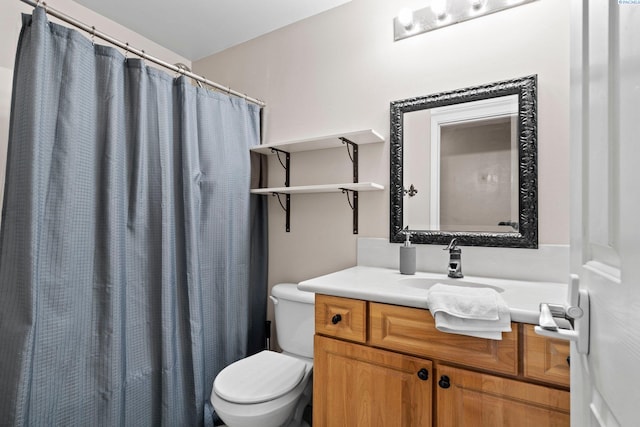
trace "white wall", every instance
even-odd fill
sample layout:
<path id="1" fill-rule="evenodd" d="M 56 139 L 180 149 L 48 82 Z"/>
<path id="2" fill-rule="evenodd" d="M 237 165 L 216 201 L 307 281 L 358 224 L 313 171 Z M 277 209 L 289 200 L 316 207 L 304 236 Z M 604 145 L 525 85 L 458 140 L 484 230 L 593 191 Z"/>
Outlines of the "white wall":
<path id="1" fill-rule="evenodd" d="M 539 200 L 539 239 L 541 244 L 567 244 L 569 240 L 569 1 L 543 0 L 399 41 L 393 42 L 392 19 L 401 7 L 420 8 L 427 2 L 416 0 L 354 0 L 350 3 L 193 63 L 196 72 L 267 102 L 265 132 L 267 143 L 372 127 L 386 137 L 386 143 L 360 148 L 360 181 L 373 181 L 389 186 L 389 102 L 395 100 L 534 74 L 538 74 Z M 351 234 L 351 213 L 343 194 L 292 195 L 291 233 L 285 233 L 283 212 L 275 199 L 270 202 L 269 232 L 270 244 L 269 263 L 270 285 L 283 281 L 298 281 L 354 265 L 356 261 L 356 235 Z M 349 181 L 351 170 L 347 155 L 342 149 L 292 154 L 292 185 Z M 360 236 L 389 238 L 389 193 L 360 193 Z M 270 186 L 283 185 L 281 168 L 272 157 L 270 161 Z"/>
<path id="2" fill-rule="evenodd" d="M 9 116 L 13 69 L 17 44 L 21 27 L 21 13 L 32 13 L 32 7 L 18 0 L 1 0 L 0 5 L 0 206 L 2 206 L 2 199 L 4 187 Z M 144 49 L 146 53 L 160 58 L 171 63 L 181 62 L 190 66 L 190 61 L 122 26 L 70 0 L 55 0 L 46 2 L 54 8 L 88 25 L 94 26 L 99 30 L 123 42 L 128 42 L 133 48 Z M 50 17 L 51 21 L 61 23 L 57 19 Z M 95 43 L 103 43 L 100 39 Z"/>

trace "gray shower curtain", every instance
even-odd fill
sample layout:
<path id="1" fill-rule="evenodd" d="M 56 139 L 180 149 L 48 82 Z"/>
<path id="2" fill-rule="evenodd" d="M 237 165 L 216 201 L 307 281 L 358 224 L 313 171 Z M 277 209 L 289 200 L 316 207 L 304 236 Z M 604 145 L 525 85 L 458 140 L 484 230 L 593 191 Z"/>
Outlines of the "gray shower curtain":
<path id="1" fill-rule="evenodd" d="M 214 376 L 226 365 L 261 348 L 266 310 L 266 212 L 263 199 L 250 194 L 250 147 L 259 143 L 259 108 L 242 100 L 194 87 L 183 77 L 176 79 L 137 60 L 128 59 L 111 47 L 95 45 L 76 31 L 48 22 L 44 10 L 36 7 L 33 16 L 24 16 L 15 69 L 5 194 L 0 233 L 0 425 L 67 426 L 171 426 L 212 424 L 211 408 L 207 404 Z"/>

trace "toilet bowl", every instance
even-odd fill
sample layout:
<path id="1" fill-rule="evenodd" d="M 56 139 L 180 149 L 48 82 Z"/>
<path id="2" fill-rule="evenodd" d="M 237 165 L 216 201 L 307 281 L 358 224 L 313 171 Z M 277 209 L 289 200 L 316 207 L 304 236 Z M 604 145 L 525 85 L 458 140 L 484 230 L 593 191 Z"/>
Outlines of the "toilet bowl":
<path id="1" fill-rule="evenodd" d="M 233 363 L 222 370 L 214 380 L 210 401 L 217 414 L 228 427 L 276 427 L 285 426 L 289 427 L 308 426 L 301 418 L 305 408 L 311 399 L 312 391 L 314 315 L 314 294 L 298 290 L 296 284 L 279 284 L 273 287 L 271 299 L 274 303 L 276 328 L 279 343 L 284 351 L 282 353 L 266 350 Z"/>
<path id="2" fill-rule="evenodd" d="M 273 358 L 269 363 L 257 362 L 257 366 L 264 367 L 264 373 L 273 373 L 270 369 L 279 371 L 284 367 L 292 366 L 286 359 L 292 359 L 302 365 L 302 374 L 293 386 L 290 378 L 286 381 L 278 381 L 274 375 L 270 375 L 260 378 L 259 373 L 252 381 L 248 381 L 252 375 L 247 369 L 243 375 L 232 375 L 238 377 L 238 382 L 233 385 L 230 374 L 226 386 L 235 387 L 230 393 L 226 394 L 220 391 L 219 377 L 225 374 L 224 369 L 216 378 L 211 396 L 211 403 L 222 420 L 230 427 L 279 427 L 294 419 L 297 406 L 302 411 L 310 399 L 312 383 L 310 380 L 313 366 L 312 360 L 303 360 L 287 355 L 270 351 L 264 351 L 235 363 L 246 362 L 254 363 L 254 357 L 262 357 L 266 353 L 273 354 Z M 292 426 L 296 425 L 303 426 L 302 422 L 286 424 Z M 236 368 L 234 363 L 227 368 Z M 251 393 L 245 393 L 248 388 Z M 233 374 L 239 373 L 234 369 Z M 301 420 L 302 412 L 299 415 Z M 277 360 L 281 358 L 286 360 Z"/>

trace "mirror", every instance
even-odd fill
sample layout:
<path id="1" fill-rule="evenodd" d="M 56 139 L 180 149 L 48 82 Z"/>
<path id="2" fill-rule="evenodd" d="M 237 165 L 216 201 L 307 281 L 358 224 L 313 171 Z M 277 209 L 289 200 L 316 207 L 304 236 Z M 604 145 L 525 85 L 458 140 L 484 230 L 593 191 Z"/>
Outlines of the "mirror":
<path id="1" fill-rule="evenodd" d="M 406 226 L 412 231 L 414 243 L 446 244 L 455 236 L 461 245 L 537 248 L 537 172 L 536 75 L 448 92 L 391 102 L 391 174 L 390 181 L 391 221 L 390 242 L 401 242 L 405 239 L 400 232 Z"/>

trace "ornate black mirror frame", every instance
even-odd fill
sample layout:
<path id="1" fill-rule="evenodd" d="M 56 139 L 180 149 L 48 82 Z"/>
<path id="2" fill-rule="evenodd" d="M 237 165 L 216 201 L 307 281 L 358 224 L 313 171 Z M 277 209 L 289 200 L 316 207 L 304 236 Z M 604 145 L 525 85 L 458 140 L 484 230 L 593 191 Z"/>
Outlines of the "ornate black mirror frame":
<path id="1" fill-rule="evenodd" d="M 519 224 L 518 231 L 513 233 L 412 230 L 412 242 L 424 244 L 448 244 L 454 236 L 460 245 L 501 247 L 538 248 L 537 172 L 537 75 L 530 76 L 483 85 L 391 102 L 390 109 L 390 126 L 391 130 L 390 153 L 390 241 L 394 243 L 404 242 L 404 237 L 401 233 L 403 226 L 403 113 L 460 103 L 517 94 L 519 109 L 518 117 L 519 165 Z"/>

